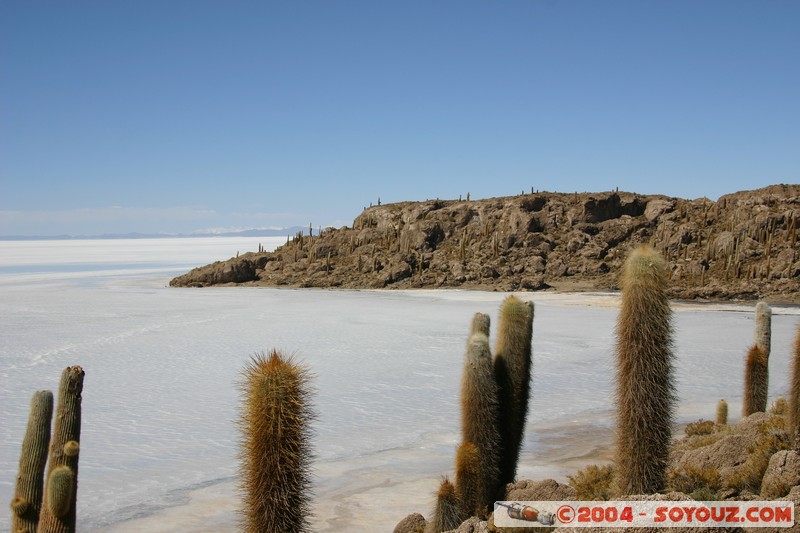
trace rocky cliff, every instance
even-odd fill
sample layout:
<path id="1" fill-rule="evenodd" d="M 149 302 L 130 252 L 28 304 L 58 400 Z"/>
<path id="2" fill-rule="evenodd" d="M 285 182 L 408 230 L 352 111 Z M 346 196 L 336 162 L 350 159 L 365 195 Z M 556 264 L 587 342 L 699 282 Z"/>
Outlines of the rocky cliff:
<path id="1" fill-rule="evenodd" d="M 171 281 L 170 285 L 196 287 L 225 284 L 301 287 L 378 288 L 474 288 L 508 291 L 555 289 L 568 290 L 616 290 L 616 276 L 628 251 L 639 243 L 649 243 L 662 253 L 672 267 L 672 298 L 744 299 L 767 298 L 773 301 L 800 302 L 800 263 L 797 238 L 800 209 L 800 185 L 775 185 L 761 189 L 728 194 L 715 202 L 704 198 L 694 200 L 620 192 L 590 193 L 540 193 L 472 201 L 440 200 L 386 204 L 365 209 L 349 227 L 324 229 L 320 235 L 297 234 L 274 252 L 252 252 L 196 269 Z"/>

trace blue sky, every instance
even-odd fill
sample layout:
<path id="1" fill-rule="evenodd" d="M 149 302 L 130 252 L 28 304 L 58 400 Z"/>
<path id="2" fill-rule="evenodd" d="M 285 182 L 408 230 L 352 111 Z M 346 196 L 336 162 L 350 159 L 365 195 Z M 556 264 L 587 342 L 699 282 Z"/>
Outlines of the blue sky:
<path id="1" fill-rule="evenodd" d="M 184 232 L 213 228 L 348 224 L 369 203 L 457 197 L 470 191 L 473 198 L 518 194 L 521 190 L 598 191 L 615 189 L 693 198 L 800 180 L 800 1 L 720 1 L 321 1 L 271 2 L 239 1 L 31 2 L 8 0 L 0 3 L 0 235 L 93 234 L 116 232 Z"/>

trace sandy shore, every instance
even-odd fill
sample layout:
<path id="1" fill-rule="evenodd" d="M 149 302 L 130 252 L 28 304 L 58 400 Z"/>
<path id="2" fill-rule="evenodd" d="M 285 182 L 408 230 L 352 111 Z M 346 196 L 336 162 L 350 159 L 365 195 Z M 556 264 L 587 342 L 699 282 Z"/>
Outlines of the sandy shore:
<path id="1" fill-rule="evenodd" d="M 384 451 L 355 459 L 315 464 L 315 501 L 311 523 L 315 532 L 328 533 L 359 531 L 390 532 L 401 519 L 412 512 L 429 513 L 441 474 L 452 475 L 452 465 L 455 446 L 454 442 Z M 536 430 L 537 450 L 523 453 L 518 474 L 519 479 L 554 479 L 566 483 L 567 477 L 588 464 L 603 464 L 610 461 L 613 438 L 612 431 L 604 426 L 572 425 Z M 105 533 L 167 533 L 171 532 L 194 533 L 235 533 L 237 528 L 239 496 L 234 482 L 225 482 L 190 492 L 186 504 L 164 509 L 152 515 L 115 524 L 99 531 Z"/>

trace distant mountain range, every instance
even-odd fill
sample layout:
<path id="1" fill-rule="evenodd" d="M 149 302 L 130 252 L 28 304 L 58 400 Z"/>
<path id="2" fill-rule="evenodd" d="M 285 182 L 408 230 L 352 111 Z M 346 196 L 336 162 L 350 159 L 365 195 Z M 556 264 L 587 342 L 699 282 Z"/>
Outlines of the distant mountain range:
<path id="1" fill-rule="evenodd" d="M 251 229 L 232 231 L 209 231 L 195 232 L 186 234 L 144 233 L 109 234 L 93 235 L 66 235 L 44 236 L 0 236 L 0 241 L 47 240 L 90 240 L 113 239 L 143 239 L 166 238 L 189 238 L 212 237 L 270 237 L 294 235 L 299 231 L 307 231 L 308 228 L 295 226 L 284 228 L 273 228 Z"/>

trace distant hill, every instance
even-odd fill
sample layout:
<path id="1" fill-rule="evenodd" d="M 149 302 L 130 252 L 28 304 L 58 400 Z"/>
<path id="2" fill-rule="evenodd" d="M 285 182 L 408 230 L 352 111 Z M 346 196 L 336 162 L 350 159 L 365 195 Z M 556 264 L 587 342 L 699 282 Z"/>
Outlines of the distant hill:
<path id="1" fill-rule="evenodd" d="M 300 227 L 294 226 L 294 227 L 275 229 L 250 229 L 238 231 L 212 232 L 198 232 L 186 234 L 170 234 L 158 233 L 154 234 L 138 233 L 114 234 L 88 235 L 27 236 L 0 236 L 0 241 L 41 240 L 91 240 L 114 239 L 145 239 L 168 238 L 190 238 L 213 237 L 264 237 L 285 236 L 293 234 L 302 229 Z"/>
<path id="2" fill-rule="evenodd" d="M 355 218 L 352 227 L 324 230 L 320 236 L 297 233 L 291 241 L 271 253 L 251 253 L 196 269 L 171 281 L 172 286 L 204 286 L 230 283 L 272 286 L 366 288 L 475 288 L 506 291 L 558 289 L 565 290 L 615 290 L 621 265 L 629 250 L 640 243 L 650 243 L 670 261 L 672 298 L 751 299 L 768 297 L 773 301 L 800 302 L 800 261 L 798 255 L 797 228 L 800 213 L 800 185 L 777 185 L 725 195 L 715 202 L 705 198 L 692 200 L 622 192 L 582 193 L 542 193 L 478 200 L 435 200 L 386 204 L 368 208 Z"/>

